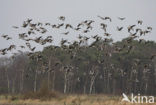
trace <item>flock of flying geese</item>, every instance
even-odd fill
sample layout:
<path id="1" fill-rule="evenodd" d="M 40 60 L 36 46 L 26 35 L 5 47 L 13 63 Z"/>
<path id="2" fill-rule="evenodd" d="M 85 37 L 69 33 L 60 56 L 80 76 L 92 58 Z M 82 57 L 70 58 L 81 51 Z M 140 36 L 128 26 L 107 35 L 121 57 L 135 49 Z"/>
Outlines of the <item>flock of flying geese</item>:
<path id="1" fill-rule="evenodd" d="M 40 22 L 36 23 L 32 23 L 32 19 L 28 19 L 25 21 L 23 23 L 21 27 L 23 28 L 25 29 L 28 28 L 28 31 L 23 33 L 19 33 L 18 35 L 19 39 L 21 39 L 25 41 L 25 45 L 22 45 L 18 46 L 22 49 L 25 49 L 26 47 L 32 52 L 28 53 L 28 56 L 31 56 L 34 52 L 36 48 L 31 46 L 31 41 L 37 43 L 41 45 L 44 45 L 48 43 L 52 43 L 53 41 L 53 36 L 46 36 L 46 38 L 43 38 L 43 35 L 38 37 L 33 38 L 29 36 L 34 36 L 39 33 L 40 34 L 45 34 L 49 31 L 44 27 L 48 26 L 52 28 L 53 29 L 58 29 L 63 28 L 68 31 L 61 33 L 62 35 L 66 35 L 70 34 L 70 29 L 76 31 L 80 32 L 83 34 L 85 34 L 91 31 L 93 28 L 92 24 L 96 21 L 92 20 L 86 20 L 81 22 L 75 26 L 75 27 L 70 24 L 66 24 L 65 22 L 66 18 L 63 16 L 58 17 L 58 19 L 63 23 L 57 24 L 46 23 L 44 24 Z M 140 36 L 145 35 L 151 32 L 152 31 L 152 27 L 148 27 L 144 30 L 139 28 L 136 28 L 137 25 L 131 25 L 127 27 L 127 30 L 130 35 L 126 41 L 126 43 L 131 43 L 133 40 L 134 39 L 139 37 Z M 90 36 L 92 37 L 87 37 L 84 35 L 79 34 L 78 38 L 79 40 L 80 41 L 75 41 L 69 46 L 69 50 L 70 49 L 74 49 L 76 45 L 80 45 L 85 41 L 87 41 L 92 38 L 96 40 L 88 47 L 94 47 L 94 45 L 102 39 L 102 37 L 98 35 Z M 104 39 L 105 42 L 109 42 L 111 40 L 107 37 L 111 36 L 111 34 L 107 32 L 108 25 L 104 23 L 106 22 L 104 21 L 112 22 L 112 19 L 109 17 L 96 16 L 102 21 L 100 24 L 101 29 L 103 30 L 104 34 L 103 34 L 105 38 Z M 1 49 L 0 52 L 1 55 L 6 55 L 8 51 L 11 51 L 17 47 L 16 45 L 11 45 L 7 48 Z M 71 44 L 68 40 L 62 39 L 60 43 L 61 43 L 62 46 L 65 46 L 65 47 L 62 48 L 66 48 L 66 43 Z M 115 51 L 117 51 L 119 52 L 126 47 L 126 44 L 121 48 L 115 45 Z M 11 40 L 13 38 L 8 35 L 1 35 L 1 37 L 7 40 Z M 125 28 L 117 26 L 116 29 L 117 31 L 121 31 Z M 134 46 L 128 46 L 128 53 L 130 52 L 133 47 Z M 143 21 L 139 20 L 137 22 L 138 25 L 142 25 L 143 23 Z M 119 17 L 117 18 L 121 21 L 123 21 L 126 19 L 124 18 Z M 142 39 L 139 39 L 139 43 L 141 43 L 145 40 Z M 19 29 L 20 27 L 14 26 L 12 27 L 15 29 Z M 150 58 L 153 59 L 156 55 L 156 54 L 155 54 Z M 145 41 L 145 44 L 149 43 L 147 42 L 149 41 Z M 53 47 L 56 49 L 57 47 L 58 46 Z M 71 53 L 73 53 L 71 50 Z"/>

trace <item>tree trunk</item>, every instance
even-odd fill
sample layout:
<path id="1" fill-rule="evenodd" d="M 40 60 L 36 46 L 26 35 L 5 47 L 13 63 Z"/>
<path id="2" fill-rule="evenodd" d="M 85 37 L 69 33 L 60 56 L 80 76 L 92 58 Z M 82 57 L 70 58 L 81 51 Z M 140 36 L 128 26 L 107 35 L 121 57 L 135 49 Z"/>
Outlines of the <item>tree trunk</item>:
<path id="1" fill-rule="evenodd" d="M 48 89 L 50 89 L 50 76 L 51 76 L 49 71 L 48 74 Z"/>
<path id="2" fill-rule="evenodd" d="M 50 83 L 51 71 L 51 56 L 50 56 L 49 60 L 48 64 L 49 62 L 48 67 L 49 68 L 48 72 L 49 70 L 48 75 L 48 89 L 50 89 L 50 85 L 51 81 Z"/>
<path id="3" fill-rule="evenodd" d="M 22 70 L 21 79 L 20 88 L 20 92 L 23 92 L 24 78 L 24 70 Z"/>
<path id="4" fill-rule="evenodd" d="M 10 92 L 10 82 L 9 78 L 8 69 L 7 68 L 5 69 L 6 73 L 7 83 L 7 89 L 9 95 Z"/>
<path id="5" fill-rule="evenodd" d="M 10 93 L 10 82 L 9 77 L 7 72 L 7 81 L 8 93 Z"/>
<path id="6" fill-rule="evenodd" d="M 89 95 L 90 93 L 91 95 L 92 91 L 94 82 L 94 78 L 93 80 L 94 76 L 91 80 L 90 87 Z"/>
<path id="7" fill-rule="evenodd" d="M 64 93 L 68 92 L 67 91 L 67 72 L 65 72 L 64 79 Z"/>
<path id="8" fill-rule="evenodd" d="M 16 93 L 15 92 L 15 79 L 13 79 L 12 90 L 12 94 Z"/>
<path id="9" fill-rule="evenodd" d="M 114 77 L 113 82 L 113 94 L 116 94 L 116 79 Z"/>
<path id="10" fill-rule="evenodd" d="M 34 83 L 34 92 L 38 91 L 37 90 L 37 70 L 35 70 L 35 74 Z"/>
<path id="11" fill-rule="evenodd" d="M 92 94 L 93 86 L 95 82 L 95 80 L 98 74 L 98 70 L 97 73 L 95 70 L 95 76 L 94 74 L 91 78 L 90 89 L 89 94 Z"/>
<path id="12" fill-rule="evenodd" d="M 53 74 L 52 87 L 53 92 L 55 89 L 55 72 L 54 70 Z"/>

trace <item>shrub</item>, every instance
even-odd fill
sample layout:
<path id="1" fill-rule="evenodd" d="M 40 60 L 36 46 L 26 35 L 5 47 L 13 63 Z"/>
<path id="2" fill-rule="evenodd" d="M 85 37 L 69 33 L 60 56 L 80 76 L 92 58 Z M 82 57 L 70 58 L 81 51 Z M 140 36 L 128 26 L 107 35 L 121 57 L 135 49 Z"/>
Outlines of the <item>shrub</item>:
<path id="1" fill-rule="evenodd" d="M 46 82 L 44 82 L 41 87 L 37 92 L 27 92 L 24 94 L 23 95 L 23 99 L 35 99 L 48 100 L 52 98 L 58 98 L 60 93 L 59 93 L 55 91 L 50 91 L 48 88 L 48 84 L 47 86 Z"/>

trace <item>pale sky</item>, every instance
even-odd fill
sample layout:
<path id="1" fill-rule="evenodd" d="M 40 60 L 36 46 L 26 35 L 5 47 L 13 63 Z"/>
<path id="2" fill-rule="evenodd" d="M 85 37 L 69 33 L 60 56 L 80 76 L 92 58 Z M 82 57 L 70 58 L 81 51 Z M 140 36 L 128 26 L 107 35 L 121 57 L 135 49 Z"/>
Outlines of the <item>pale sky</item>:
<path id="1" fill-rule="evenodd" d="M 8 34 L 12 36 L 17 36 L 18 32 L 18 31 L 13 29 L 12 26 L 16 25 L 17 26 L 21 26 L 22 22 L 28 18 L 32 18 L 35 21 L 48 22 L 53 23 L 57 23 L 58 21 L 57 17 L 62 15 L 66 17 L 67 17 L 67 21 L 74 24 L 74 23 L 79 22 L 82 20 L 89 19 L 94 19 L 98 20 L 97 15 L 104 16 L 110 16 L 114 21 L 113 25 L 114 23 L 117 27 L 118 22 L 117 17 L 126 17 L 126 23 L 121 23 L 121 25 L 136 24 L 137 20 L 143 20 L 145 26 L 149 26 L 153 27 L 153 31 L 150 35 L 144 38 L 151 40 L 155 40 L 156 42 L 156 0 L 0 0 L 0 35 L 3 34 Z M 0 49 L 4 48 L 10 45 L 11 44 L 16 44 L 14 43 L 20 44 L 21 42 L 17 40 L 13 40 L 9 42 L 1 38 L 0 39 Z M 120 39 L 124 36 L 115 36 L 113 37 L 117 40 L 122 40 Z M 59 36 L 55 36 L 57 42 Z M 72 38 L 70 35 L 69 39 Z"/>

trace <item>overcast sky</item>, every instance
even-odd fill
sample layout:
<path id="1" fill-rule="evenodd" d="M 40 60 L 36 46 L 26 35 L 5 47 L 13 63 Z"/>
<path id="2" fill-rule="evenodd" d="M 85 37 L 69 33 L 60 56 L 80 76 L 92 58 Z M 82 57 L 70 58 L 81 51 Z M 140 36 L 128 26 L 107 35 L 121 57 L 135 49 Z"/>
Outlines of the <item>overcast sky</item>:
<path id="1" fill-rule="evenodd" d="M 22 22 L 28 18 L 31 18 L 36 21 L 47 22 L 54 22 L 56 21 L 58 16 L 65 16 L 69 19 L 67 21 L 72 23 L 82 21 L 80 20 L 89 19 L 96 19 L 97 15 L 104 16 L 109 16 L 113 18 L 114 19 L 118 17 L 126 17 L 127 24 L 135 24 L 138 19 L 139 21 L 139 19 L 144 21 L 144 25 L 148 25 L 153 27 L 153 31 L 148 37 L 144 37 L 147 39 L 156 41 L 156 0 L 0 0 L 0 34 L 8 34 L 14 36 L 14 35 L 19 32 L 13 30 L 12 27 L 14 25 L 21 26 Z M 3 48 L 7 47 L 10 43 L 4 40 L 5 39 L 0 38 L 0 49 Z M 10 44 L 18 43 L 19 44 L 21 42 L 14 40 Z M 114 38 L 119 40 L 123 37 L 117 36 Z M 117 23 L 119 22 L 115 22 L 113 24 Z M 116 21 L 118 20 L 113 20 Z M 57 35 L 56 38 L 57 40 Z"/>

